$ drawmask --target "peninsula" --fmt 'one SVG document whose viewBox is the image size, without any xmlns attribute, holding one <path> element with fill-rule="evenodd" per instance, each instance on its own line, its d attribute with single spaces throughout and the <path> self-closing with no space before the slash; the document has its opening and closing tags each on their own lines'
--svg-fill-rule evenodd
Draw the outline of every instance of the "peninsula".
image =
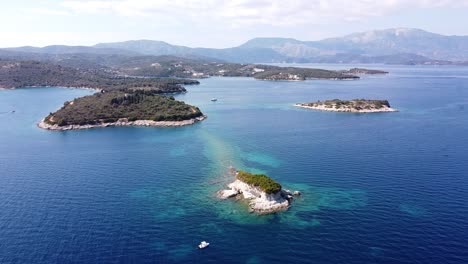
<svg viewBox="0 0 468 264">
<path fill-rule="evenodd" d="M 150 90 L 159 93 L 175 93 L 186 92 L 186 90 L 182 85 L 200 84 L 195 80 L 175 78 L 160 78 L 124 77 L 105 69 L 100 69 L 76 68 L 43 62 L 31 61 L 0 61 L 0 88 L 8 89 L 32 87 L 51 87 L 87 88 L 102 91 L 115 91 L 124 89 L 137 90 Z"/>
<path fill-rule="evenodd" d="M 343 80 L 354 80 L 360 78 L 351 74 L 328 70 L 307 68 L 287 67 L 277 67 L 273 68 L 270 66 L 268 70 L 256 72 L 253 76 L 254 78 L 260 80 L 283 81 L 302 81 L 312 79 L 320 79 Z M 257 65 L 257 69 L 259 68 L 263 69 L 261 65 Z"/>
<path fill-rule="evenodd" d="M 109 63 L 105 65 L 96 65 L 96 57 L 89 58 L 83 55 L 73 59 L 67 58 L 58 61 L 50 60 L 33 61 L 11 60 L 2 61 L 0 56 L 0 87 L 7 88 L 54 86 L 63 87 L 83 87 L 107 90 L 116 90 L 130 88 L 138 88 L 168 90 L 172 92 L 184 92 L 182 85 L 199 84 L 198 81 L 186 78 L 230 77 L 252 77 L 259 80 L 273 80 L 300 81 L 311 79 L 350 80 L 359 79 L 359 77 L 348 73 L 330 70 L 293 67 L 280 67 L 271 65 L 230 63 L 224 62 L 213 62 L 200 59 L 188 59 L 169 56 L 130 58 L 111 58 L 103 56 L 101 61 Z"/>
<path fill-rule="evenodd" d="M 71 130 L 115 126 L 153 126 L 162 127 L 191 125 L 206 118 L 198 108 L 176 100 L 172 97 L 159 95 L 154 91 L 146 91 L 142 90 L 132 91 L 125 91 L 102 92 L 92 95 L 78 98 L 70 102 L 65 102 L 63 107 L 54 113 L 51 113 L 37 125 L 41 128 L 51 130 Z"/>
<path fill-rule="evenodd" d="M 292 193 L 287 190 L 283 190 L 281 185 L 266 175 L 262 174 L 253 174 L 243 171 L 237 171 L 235 181 L 227 185 L 229 189 L 218 191 L 218 197 L 222 199 L 226 199 L 234 197 L 248 201 L 250 211 L 259 214 L 265 214 L 274 213 L 279 211 L 283 211 L 288 209 L 293 199 L 293 195 L 300 195 L 299 191 Z"/>
<path fill-rule="evenodd" d="M 310 109 L 325 111 L 340 112 L 363 113 L 391 112 L 395 112 L 399 111 L 393 108 L 392 108 L 387 100 L 368 100 L 364 99 L 344 100 L 335 99 L 333 100 L 320 101 L 312 103 L 303 103 L 295 104 L 295 106 Z"/>
</svg>

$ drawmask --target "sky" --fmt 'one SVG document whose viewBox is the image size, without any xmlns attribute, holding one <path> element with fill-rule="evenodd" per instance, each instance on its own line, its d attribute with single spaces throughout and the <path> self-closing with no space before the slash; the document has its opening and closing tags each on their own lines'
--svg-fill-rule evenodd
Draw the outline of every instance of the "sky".
<svg viewBox="0 0 468 264">
<path fill-rule="evenodd" d="M 223 48 L 237 46 L 255 37 L 285 37 L 303 40 L 318 40 L 331 37 L 337 37 L 356 32 L 389 28 L 418 28 L 445 35 L 468 35 L 468 0 L 283 0 L 195 0 L 189 1 L 173 0 L 0 0 L 0 47 L 62 45 L 93 45 L 97 43 L 142 39 L 161 40 L 173 44 L 196 47 Z"/>
</svg>

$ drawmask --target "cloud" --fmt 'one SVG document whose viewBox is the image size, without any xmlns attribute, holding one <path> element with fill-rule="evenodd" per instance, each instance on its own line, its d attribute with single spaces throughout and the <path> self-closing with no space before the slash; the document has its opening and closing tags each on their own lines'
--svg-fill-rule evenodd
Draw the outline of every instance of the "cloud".
<svg viewBox="0 0 468 264">
<path fill-rule="evenodd" d="M 343 21 L 357 21 L 372 17 L 389 14 L 410 8 L 468 7 L 468 0 L 384 0 L 377 1 L 371 0 L 356 0 L 352 1 L 338 0 L 216 0 L 193 0 L 189 1 L 177 0 L 66 0 L 61 3 L 63 10 L 80 14 L 108 14 L 131 17 L 136 16 L 157 16 L 170 17 L 179 16 L 185 19 L 194 19 L 210 21 L 215 20 L 236 26 L 257 24 L 274 25 L 284 25 L 289 26 L 293 25 L 322 24 Z"/>
<path fill-rule="evenodd" d="M 29 11 L 29 14 L 40 15 L 61 16 L 68 16 L 73 14 L 69 11 L 65 10 L 52 9 L 43 7 L 39 7 L 37 8 L 32 8 L 26 11 Z"/>
</svg>

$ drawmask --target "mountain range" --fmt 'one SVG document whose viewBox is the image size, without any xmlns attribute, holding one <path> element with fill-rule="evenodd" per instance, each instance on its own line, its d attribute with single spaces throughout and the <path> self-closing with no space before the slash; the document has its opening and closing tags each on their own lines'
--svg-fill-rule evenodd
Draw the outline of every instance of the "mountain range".
<svg viewBox="0 0 468 264">
<path fill-rule="evenodd" d="M 102 43 L 92 46 L 62 46 L 58 45 L 39 48 L 35 47 L 21 47 L 0 49 L 0 57 L 13 53 L 19 56 L 23 53 L 46 54 L 50 55 L 71 54 L 78 54 L 82 53 L 91 54 L 123 55 L 128 56 L 151 55 L 157 56 L 164 55 L 172 55 L 181 57 L 202 58 L 210 58 L 224 61 L 242 63 L 277 63 L 282 62 L 309 63 L 379 63 L 402 64 L 465 64 L 468 59 L 468 36 L 447 36 L 428 32 L 421 29 L 397 28 L 393 29 L 377 30 L 351 34 L 343 37 L 325 39 L 318 41 L 302 41 L 290 38 L 255 38 L 237 47 L 220 49 L 206 48 L 192 48 L 184 46 L 173 45 L 162 41 L 144 40 L 134 40 L 122 42 Z"/>
</svg>

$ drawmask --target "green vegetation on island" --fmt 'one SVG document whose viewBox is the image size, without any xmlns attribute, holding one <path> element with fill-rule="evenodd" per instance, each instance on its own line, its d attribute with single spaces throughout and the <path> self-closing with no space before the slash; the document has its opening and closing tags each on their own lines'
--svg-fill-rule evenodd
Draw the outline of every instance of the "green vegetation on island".
<svg viewBox="0 0 468 264">
<path fill-rule="evenodd" d="M 331 100 L 321 101 L 310 103 L 295 104 L 297 105 L 295 106 L 314 109 L 319 110 L 341 112 L 359 112 L 363 113 L 378 112 L 394 112 L 398 111 L 390 107 L 390 103 L 386 100 L 370 100 L 362 99 L 344 100 L 335 99 Z"/>
<path fill-rule="evenodd" d="M 89 69 L 81 69 L 69 67 L 48 63 L 32 61 L 0 61 L 0 88 L 40 87 L 50 86 L 63 87 L 77 87 L 90 88 L 108 91 L 113 91 L 125 89 L 140 90 L 149 90 L 161 93 L 171 93 L 184 92 L 187 90 L 181 85 L 200 84 L 196 80 L 165 78 L 146 78 L 124 77 L 107 70 Z"/>
<path fill-rule="evenodd" d="M 278 183 L 266 175 L 262 174 L 252 174 L 248 172 L 243 171 L 239 171 L 236 178 L 247 184 L 255 186 L 259 188 L 264 192 L 268 194 L 272 194 L 281 191 L 282 186 Z"/>
<path fill-rule="evenodd" d="M 348 74 L 335 71 L 319 69 L 288 67 L 282 68 L 278 67 L 276 68 L 270 69 L 267 71 L 260 72 L 253 75 L 254 79 L 269 80 L 281 80 L 300 81 L 308 79 L 335 79 L 339 80 L 350 79 L 359 79 L 359 77 Z"/>
<path fill-rule="evenodd" d="M 377 70 L 361 68 L 351 68 L 353 69 L 339 71 L 345 74 L 366 75 L 371 75 L 384 74 L 388 74 L 389 72 L 381 70 Z"/>
<path fill-rule="evenodd" d="M 104 123 L 109 123 L 116 122 L 123 119 L 128 122 L 139 120 L 166 121 L 180 121 L 187 120 L 203 116 L 199 108 L 177 101 L 172 97 L 162 96 L 153 91 L 139 91 L 117 91 L 100 93 L 75 99 L 71 102 L 65 102 L 63 107 L 55 113 L 51 113 L 45 118 L 44 122 L 49 125 L 67 126 L 70 125 L 98 125 Z"/>
<path fill-rule="evenodd" d="M 123 74 L 134 76 L 163 77 L 198 78 L 204 78 L 213 76 L 234 77 L 251 77 L 262 80 L 295 80 L 318 79 L 359 79 L 359 77 L 349 74 L 336 71 L 294 67 L 282 67 L 270 65 L 254 64 L 243 64 L 211 61 L 200 59 L 194 59 L 180 58 L 172 56 L 167 56 L 151 57 L 145 56 L 128 62 L 124 61 L 114 63 L 112 67 Z"/>
<path fill-rule="evenodd" d="M 322 102 L 312 103 L 315 105 L 324 105 L 329 108 L 333 107 L 337 108 L 346 107 L 351 107 L 359 110 L 360 109 L 380 109 L 384 107 L 390 107 L 388 100 L 370 100 L 362 99 L 346 100 L 335 99 L 331 100 L 327 100 Z"/>
<path fill-rule="evenodd" d="M 182 58 L 171 56 L 144 56 L 134 57 L 130 56 L 98 55 L 83 54 L 77 55 L 63 54 L 56 56 L 62 59 L 38 56 L 32 56 L 36 61 L 12 60 L 0 61 L 0 87 L 8 88 L 44 86 L 85 87 L 108 90 L 118 90 L 124 88 L 142 88 L 177 92 L 186 91 L 179 85 L 198 84 L 199 81 L 179 78 L 205 78 L 214 76 L 235 77 L 253 77 L 260 80 L 295 80 L 318 79 L 358 79 L 359 77 L 346 73 L 328 70 L 291 67 L 284 67 L 256 64 L 243 64 L 212 61 L 205 59 L 198 59 Z"/>
</svg>

